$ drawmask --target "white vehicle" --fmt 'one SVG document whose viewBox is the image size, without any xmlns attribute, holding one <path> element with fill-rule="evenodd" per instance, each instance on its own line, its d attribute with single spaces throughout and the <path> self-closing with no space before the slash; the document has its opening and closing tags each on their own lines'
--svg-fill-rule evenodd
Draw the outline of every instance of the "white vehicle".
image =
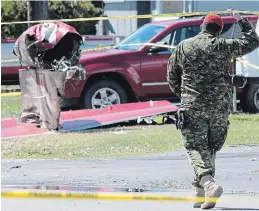
<svg viewBox="0 0 259 211">
<path fill-rule="evenodd" d="M 243 93 L 240 98 L 240 103 L 242 110 L 246 112 L 248 111 L 254 113 L 259 113 L 259 48 L 257 48 L 257 49 L 250 53 L 242 57 L 237 60 L 236 65 L 236 74 L 244 76 L 247 80 L 247 84 L 244 88 Z M 259 36 L 259 22 L 257 22 L 256 27 L 256 31 Z"/>
</svg>

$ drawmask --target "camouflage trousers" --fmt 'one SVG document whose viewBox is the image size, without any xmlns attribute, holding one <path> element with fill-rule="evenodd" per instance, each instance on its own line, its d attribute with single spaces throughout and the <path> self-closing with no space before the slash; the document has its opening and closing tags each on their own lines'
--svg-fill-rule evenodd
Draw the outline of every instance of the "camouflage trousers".
<svg viewBox="0 0 259 211">
<path fill-rule="evenodd" d="M 194 170 L 195 176 L 193 183 L 194 186 L 199 186 L 200 180 L 204 175 L 208 175 L 215 176 L 215 165 L 216 153 L 221 150 L 225 142 L 227 135 L 229 124 L 228 118 L 230 113 L 227 111 L 222 112 L 221 110 L 213 109 L 207 112 L 188 109 L 184 111 L 186 122 L 185 127 L 181 131 L 182 137 L 182 141 L 187 152 L 189 160 Z"/>
</svg>

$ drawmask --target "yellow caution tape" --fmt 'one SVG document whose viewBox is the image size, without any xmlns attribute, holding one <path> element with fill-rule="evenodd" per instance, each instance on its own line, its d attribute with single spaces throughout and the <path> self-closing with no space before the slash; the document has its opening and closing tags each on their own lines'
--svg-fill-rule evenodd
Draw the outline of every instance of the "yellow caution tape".
<svg viewBox="0 0 259 211">
<path fill-rule="evenodd" d="M 132 44 L 118 45 L 121 46 L 137 46 L 141 45 L 143 46 L 145 45 L 158 47 L 174 49 L 176 48 L 176 46 L 170 45 L 159 44 L 153 43 L 134 43 L 136 44 Z M 82 50 L 82 52 L 91 52 L 95 51 L 106 50 L 114 48 L 113 46 L 109 46 L 107 47 L 101 47 L 88 49 L 86 50 Z M 242 60 L 238 58 L 236 60 L 241 63 L 247 64 L 249 66 L 257 70 L 259 70 L 259 67 L 253 64 L 246 60 Z M 18 59 L 13 59 L 11 60 L 5 60 L 1 61 L 1 63 L 16 62 L 20 60 Z M 232 61 L 233 63 L 233 60 Z"/>
<path fill-rule="evenodd" d="M 19 24 L 32 23 L 52 22 L 71 22 L 92 21 L 109 20 L 128 19 L 134 19 L 132 18 L 141 19 L 147 18 L 164 17 L 181 17 L 186 16 L 184 17 L 193 16 L 203 16 L 209 14 L 232 14 L 232 12 L 228 11 L 213 11 L 211 12 L 200 12 L 182 13 L 162 14 L 158 14 L 154 15 L 154 14 L 144 15 L 140 15 L 120 16 L 100 17 L 86 18 L 82 18 L 66 19 L 46 20 L 25 21 L 18 21 L 6 22 L 2 22 L 1 25 Z M 236 12 L 244 14 L 259 15 L 259 12 L 238 11 L 237 11 Z"/>
<path fill-rule="evenodd" d="M 42 192 L 38 191 L 39 192 L 19 191 L 2 191 L 0 195 L 4 198 L 45 198 L 66 199 L 77 199 L 98 200 L 146 200 L 167 201 L 177 201 L 196 202 L 200 202 L 204 201 L 204 197 L 198 197 L 200 198 L 192 197 L 184 197 L 172 196 L 154 195 L 132 194 L 124 194 L 102 193 L 96 193 L 68 192 L 46 191 Z M 207 201 L 212 202 L 216 202 L 217 198 L 211 198 Z"/>
<path fill-rule="evenodd" d="M 136 43 L 134 44 L 119 45 L 122 46 L 134 46 L 143 45 L 156 46 L 168 48 L 168 46 L 167 45 L 163 45 L 152 43 Z M 84 52 L 91 52 L 105 50 L 112 49 L 113 47 L 114 46 L 110 46 L 106 47 L 102 47 L 92 48 L 80 51 L 83 53 Z M 12 59 L 8 60 L 2 60 L 1 63 L 17 62 L 20 60 L 18 59 Z M 170 47 L 172 47 L 171 45 Z"/>
<path fill-rule="evenodd" d="M 255 65 L 251 63 L 247 60 L 242 60 L 238 58 L 236 60 L 241 63 L 246 64 L 246 65 L 251 67 L 259 71 L 259 66 Z"/>
<path fill-rule="evenodd" d="M 119 45 L 120 46 L 137 46 L 141 45 L 143 46 L 145 45 L 159 47 L 173 49 L 174 49 L 178 46 L 168 45 L 153 43 L 133 43 L 135 44 L 131 44 Z M 106 50 L 114 48 L 113 46 L 109 46 L 107 47 L 102 47 L 94 48 L 83 50 L 81 51 L 84 52 L 91 52 L 95 51 Z M 245 64 L 257 70 L 259 70 L 259 66 L 255 65 L 251 63 L 247 60 L 242 60 L 238 58 L 236 60 L 241 63 Z M 0 62 L 3 63 L 19 61 L 19 59 L 13 59 L 11 60 L 4 60 Z M 233 63 L 233 58 L 232 61 Z"/>
<path fill-rule="evenodd" d="M 238 58 L 236 58 L 237 61 L 241 63 L 246 64 L 246 65 L 251 67 L 257 70 L 259 70 L 259 66 L 255 65 L 251 63 L 247 60 L 242 60 Z M 165 45 L 157 44 L 153 43 L 143 43 L 143 45 L 147 45 L 161 47 L 173 49 L 177 48 L 175 47 L 177 46 Z M 135 44 L 138 45 L 142 45 L 140 44 Z M 233 58 L 232 61 L 233 63 Z"/>
<path fill-rule="evenodd" d="M 6 93 L 1 93 L 2 98 L 3 97 L 12 96 L 17 96 L 21 95 L 21 92 L 10 92 Z"/>
<path fill-rule="evenodd" d="M 110 49 L 113 47 L 111 46 L 107 47 L 102 47 L 92 48 L 80 51 L 83 52 L 90 52 L 102 50 Z M 1 63 L 17 62 L 19 62 L 19 59 L 12 59 L 8 60 L 1 60 Z"/>
<path fill-rule="evenodd" d="M 14 62 L 18 62 L 20 60 L 18 59 L 12 59 L 8 60 L 2 60 L 1 63 L 7 63 Z"/>
<path fill-rule="evenodd" d="M 155 15 L 149 14 L 151 15 L 141 15 L 121 16 L 102 17 L 86 18 L 66 19 L 52 20 L 48 20 L 28 21 L 8 22 L 2 22 L 1 25 L 15 24 L 30 23 L 54 22 L 60 21 L 64 22 L 83 21 L 105 20 L 120 19 L 142 18 L 166 17 L 180 17 L 187 16 L 185 17 L 192 16 L 204 16 L 208 14 L 232 14 L 232 12 L 228 11 L 213 11 L 211 12 L 202 12 L 182 13 L 162 14 Z M 84 52 L 88 52 L 92 51 L 103 50 L 113 48 L 111 47 L 103 47 L 101 48 L 94 48 L 81 51 Z M 238 11 L 237 11 L 236 12 L 244 14 L 259 15 L 259 12 Z M 9 60 L 2 60 L 1 63 L 19 62 L 19 59 L 11 59 Z M 155 44 L 149 43 L 144 43 L 147 45 L 153 45 Z M 169 48 L 169 47 L 165 45 L 163 46 L 160 45 L 160 47 L 164 47 Z M 143 45 L 142 43 L 140 44 L 131 44 L 134 45 Z"/>
</svg>

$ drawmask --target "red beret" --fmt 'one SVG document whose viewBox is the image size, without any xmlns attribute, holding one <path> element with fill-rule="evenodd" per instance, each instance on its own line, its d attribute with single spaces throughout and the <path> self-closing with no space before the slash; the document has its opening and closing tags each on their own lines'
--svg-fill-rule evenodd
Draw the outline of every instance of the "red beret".
<svg viewBox="0 0 259 211">
<path fill-rule="evenodd" d="M 204 19 L 204 21 L 202 22 L 207 23 L 214 23 L 221 27 L 222 29 L 224 25 L 224 24 L 220 16 L 215 14 L 208 14 Z"/>
</svg>

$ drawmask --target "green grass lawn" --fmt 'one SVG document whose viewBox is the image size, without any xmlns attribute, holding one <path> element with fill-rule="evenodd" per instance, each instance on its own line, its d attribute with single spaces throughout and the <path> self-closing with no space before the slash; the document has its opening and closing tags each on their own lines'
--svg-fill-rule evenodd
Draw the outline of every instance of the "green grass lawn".
<svg viewBox="0 0 259 211">
<path fill-rule="evenodd" d="M 63 158 L 67 159 L 78 158 L 97 158 L 118 157 L 122 157 L 142 155 L 153 154 L 177 150 L 183 148 L 180 138 L 180 133 L 176 130 L 174 125 L 162 125 L 158 126 L 138 126 L 124 127 L 123 130 L 127 133 L 121 134 L 116 134 L 112 133 L 116 128 L 95 130 L 78 133 L 66 133 L 14 139 L 6 141 L 2 141 L 2 158 Z M 231 124 L 227 140 L 225 146 L 243 144 L 259 144 L 259 115 L 231 115 L 230 120 Z M 11 117 L 9 116 L 19 117 L 20 108 L 19 97 L 2 97 L 2 118 Z"/>
<path fill-rule="evenodd" d="M 19 118 L 21 109 L 21 101 L 20 96 L 1 96 L 1 117 L 2 119 L 6 118 L 13 117 L 17 119 Z"/>
</svg>

